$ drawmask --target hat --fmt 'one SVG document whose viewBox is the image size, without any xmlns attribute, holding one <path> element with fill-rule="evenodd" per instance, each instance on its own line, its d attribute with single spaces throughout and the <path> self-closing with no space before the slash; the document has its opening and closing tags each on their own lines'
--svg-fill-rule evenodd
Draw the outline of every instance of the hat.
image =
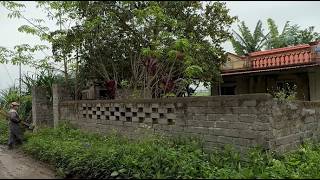
<svg viewBox="0 0 320 180">
<path fill-rule="evenodd" d="M 16 102 L 12 102 L 11 104 L 12 108 L 14 106 L 19 106 L 20 104 Z"/>
</svg>

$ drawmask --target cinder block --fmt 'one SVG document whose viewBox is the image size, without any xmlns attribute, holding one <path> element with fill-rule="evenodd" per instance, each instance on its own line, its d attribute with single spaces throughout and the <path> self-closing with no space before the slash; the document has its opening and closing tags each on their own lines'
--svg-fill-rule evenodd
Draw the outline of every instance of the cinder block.
<svg viewBox="0 0 320 180">
<path fill-rule="evenodd" d="M 258 112 L 256 108 L 252 107 L 232 107 L 232 112 L 235 114 L 257 114 Z"/>
<path fill-rule="evenodd" d="M 209 134 L 215 135 L 218 136 L 236 137 L 239 137 L 239 131 L 234 129 L 230 129 L 218 128 L 209 128 Z"/>
<path fill-rule="evenodd" d="M 233 141 L 233 143 L 237 145 L 244 146 L 248 147 L 250 144 L 250 140 L 242 138 L 234 138 Z"/>
<path fill-rule="evenodd" d="M 218 136 L 217 138 L 217 142 L 223 143 L 226 144 L 233 144 L 233 138 L 232 137 Z"/>
<path fill-rule="evenodd" d="M 215 127 L 218 128 L 223 128 L 228 129 L 229 127 L 229 122 L 225 121 L 216 121 L 215 123 Z"/>
<path fill-rule="evenodd" d="M 258 135 L 255 131 L 247 130 L 238 130 L 239 136 L 240 138 L 251 139 L 255 139 L 259 136 Z"/>
<path fill-rule="evenodd" d="M 151 113 L 151 118 L 160 118 L 160 117 L 159 113 Z"/>
<path fill-rule="evenodd" d="M 152 108 L 150 107 L 144 107 L 143 110 L 143 112 L 148 113 L 152 113 Z"/>
<path fill-rule="evenodd" d="M 257 104 L 256 100 L 244 100 L 241 105 L 241 106 L 248 107 L 255 107 Z"/>
<path fill-rule="evenodd" d="M 208 107 L 208 101 L 191 101 L 193 102 L 189 102 L 188 105 L 194 107 Z"/>
<path fill-rule="evenodd" d="M 132 122 L 137 123 L 139 122 L 139 118 L 137 117 L 132 117 Z"/>
<path fill-rule="evenodd" d="M 145 118 L 144 121 L 144 123 L 148 124 L 152 124 L 152 118 Z"/>
<path fill-rule="evenodd" d="M 216 100 L 214 101 L 209 101 L 208 104 L 209 107 L 220 107 L 222 103 L 220 102 L 222 101 Z"/>
<path fill-rule="evenodd" d="M 194 117 L 192 119 L 195 121 L 207 121 L 208 119 L 207 115 L 200 114 L 196 114 L 192 116 Z"/>
<path fill-rule="evenodd" d="M 151 106 L 153 108 L 159 108 L 160 107 L 158 103 L 152 103 Z"/>
<path fill-rule="evenodd" d="M 171 114 L 167 114 L 165 115 L 167 119 L 176 119 L 176 114 L 170 113 Z"/>
<path fill-rule="evenodd" d="M 186 127 L 184 130 L 184 132 L 190 133 L 203 134 L 208 134 L 208 128 L 202 127 Z"/>
<path fill-rule="evenodd" d="M 117 120 L 116 119 L 116 117 L 114 116 L 110 116 L 110 120 L 113 121 Z"/>
<path fill-rule="evenodd" d="M 258 120 L 257 115 L 249 114 L 241 114 L 239 117 L 239 121 L 241 122 L 245 122 L 249 123 L 258 122 Z"/>
<path fill-rule="evenodd" d="M 229 128 L 236 129 L 244 129 L 245 130 L 250 129 L 251 125 L 251 124 L 239 122 L 230 122 L 228 126 Z"/>
<path fill-rule="evenodd" d="M 138 112 L 138 108 L 131 108 L 131 112 Z"/>
<path fill-rule="evenodd" d="M 239 115 L 233 114 L 216 114 L 215 117 L 216 121 L 223 121 L 234 122 L 239 120 Z"/>
<path fill-rule="evenodd" d="M 208 134 L 204 135 L 204 140 L 208 142 L 217 142 L 218 136 L 216 136 L 211 134 Z"/>
<path fill-rule="evenodd" d="M 224 102 L 223 100 L 222 106 L 225 107 L 238 107 L 239 105 L 239 100 L 225 100 Z"/>
<path fill-rule="evenodd" d="M 167 110 L 164 108 L 158 108 L 158 113 L 167 113 Z"/>
<path fill-rule="evenodd" d="M 126 112 L 125 115 L 127 117 L 133 117 L 133 113 L 131 112 Z"/>
</svg>

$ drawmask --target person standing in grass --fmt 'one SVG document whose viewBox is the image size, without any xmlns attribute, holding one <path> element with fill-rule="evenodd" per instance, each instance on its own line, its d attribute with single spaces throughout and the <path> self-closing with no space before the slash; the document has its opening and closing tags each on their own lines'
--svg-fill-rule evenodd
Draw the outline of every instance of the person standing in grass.
<svg viewBox="0 0 320 180">
<path fill-rule="evenodd" d="M 16 102 L 12 102 L 11 104 L 11 108 L 9 112 L 9 134 L 8 147 L 9 149 L 13 149 L 14 145 L 17 144 L 22 144 L 22 132 L 19 123 L 21 122 L 21 118 L 20 120 L 17 110 L 19 106 L 20 105 Z"/>
</svg>

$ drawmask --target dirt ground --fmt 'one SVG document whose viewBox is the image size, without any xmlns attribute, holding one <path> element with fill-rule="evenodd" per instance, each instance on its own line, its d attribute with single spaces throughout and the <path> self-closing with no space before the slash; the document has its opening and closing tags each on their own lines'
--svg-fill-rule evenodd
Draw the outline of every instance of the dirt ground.
<svg viewBox="0 0 320 180">
<path fill-rule="evenodd" d="M 25 155 L 21 152 L 21 150 L 16 149 L 12 150 L 8 150 L 6 146 L 0 146 L 0 179 L 56 179 L 55 174 L 51 167 L 35 160 Z"/>
</svg>

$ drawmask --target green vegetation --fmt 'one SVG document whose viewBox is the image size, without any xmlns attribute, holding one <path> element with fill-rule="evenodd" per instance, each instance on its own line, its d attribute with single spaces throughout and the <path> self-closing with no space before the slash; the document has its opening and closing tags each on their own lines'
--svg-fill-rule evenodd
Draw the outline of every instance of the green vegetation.
<svg viewBox="0 0 320 180">
<path fill-rule="evenodd" d="M 294 84 L 284 83 L 284 87 L 277 87 L 276 89 L 268 90 L 268 91 L 273 97 L 277 99 L 281 102 L 292 101 L 297 99 L 297 86 Z"/>
<path fill-rule="evenodd" d="M 230 40 L 233 46 L 235 53 L 239 55 L 245 55 L 252 52 L 271 49 L 275 48 L 279 48 L 301 44 L 307 44 L 313 41 L 320 40 L 319 32 L 315 32 L 315 26 L 310 26 L 302 30 L 298 24 L 291 25 L 289 21 L 286 22 L 281 32 L 280 33 L 278 27 L 273 19 L 269 18 L 267 20 L 268 33 L 265 34 L 262 25 L 262 21 L 258 21 L 253 32 L 251 32 L 245 22 L 241 21 L 240 25 L 238 25 L 238 29 L 239 33 L 233 30 L 233 36 Z"/>
<path fill-rule="evenodd" d="M 27 141 L 22 147 L 24 151 L 36 158 L 43 161 L 54 165 L 57 169 L 58 174 L 63 177 L 102 178 L 114 178 L 118 177 L 125 178 L 320 178 L 320 144 L 315 144 L 307 143 L 300 147 L 297 151 L 281 155 L 277 155 L 257 149 L 253 149 L 246 154 L 243 158 L 231 148 L 226 147 L 224 151 L 207 154 L 202 151 L 201 145 L 198 140 L 176 139 L 170 139 L 162 137 L 151 137 L 138 141 L 130 141 L 123 137 L 112 135 L 106 137 L 95 134 L 85 133 L 66 125 L 62 125 L 56 129 L 45 129 L 33 134 L 27 134 Z M 7 133 L 1 130 L 1 144 Z"/>
<path fill-rule="evenodd" d="M 50 47 L 42 44 L 32 46 L 27 44 L 17 45 L 13 48 L 0 47 L 0 63 L 26 64 L 41 70 L 55 72 L 48 74 L 64 74 L 64 84 L 78 97 L 81 90 L 89 87 L 87 82 L 96 80 L 103 83 L 107 80 L 116 80 L 118 87 L 144 91 L 143 97 L 162 97 L 168 94 L 183 96 L 194 80 L 198 80 L 207 85 L 220 80 L 220 66 L 228 59 L 221 45 L 231 37 L 229 30 L 232 24 L 237 18 L 229 14 L 229 10 L 224 2 L 209 2 L 205 4 L 199 1 L 111 1 L 107 2 L 77 1 L 37 1 L 36 6 L 47 14 L 47 18 L 57 23 L 57 28 L 50 28 L 45 25 L 46 20 L 42 17 L 29 18 L 24 14 L 28 10 L 25 3 L 8 1 L 0 2 L 0 6 L 7 10 L 9 18 L 25 19 L 27 24 L 18 27 L 19 32 L 30 34 L 50 44 Z M 40 59 L 35 58 L 35 54 L 50 48 L 53 52 Z M 127 82 L 124 87 L 121 82 Z M 57 68 L 60 63 L 64 66 Z M 45 78 L 42 80 L 53 80 Z M 50 87 L 50 82 L 46 87 Z"/>
<path fill-rule="evenodd" d="M 3 117 L 0 117 L 0 140 L 0 144 L 7 144 L 8 140 L 8 123 L 5 119 L 1 119 Z"/>
</svg>

